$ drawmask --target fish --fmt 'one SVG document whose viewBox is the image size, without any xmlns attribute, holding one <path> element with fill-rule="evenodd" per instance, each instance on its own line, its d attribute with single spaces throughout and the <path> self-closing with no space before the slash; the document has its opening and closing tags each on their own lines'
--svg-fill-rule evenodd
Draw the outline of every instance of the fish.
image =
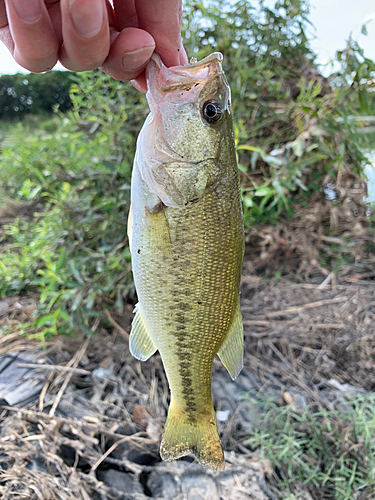
<svg viewBox="0 0 375 500">
<path fill-rule="evenodd" d="M 239 289 L 244 249 L 244 229 L 238 169 L 236 159 L 229 85 L 222 69 L 222 53 L 214 53 L 198 62 L 167 68 L 155 52 L 146 68 L 147 96 L 150 112 L 138 137 L 131 182 L 131 209 L 129 214 L 128 229 L 134 280 L 138 298 L 129 341 L 130 352 L 136 359 L 145 361 L 158 350 L 162 360 L 171 392 L 171 399 L 160 449 L 161 458 L 169 462 L 192 453 L 202 465 L 217 471 L 224 470 L 225 462 L 211 396 L 211 381 L 213 360 L 216 353 L 234 380 L 243 367 L 243 332 Z"/>
</svg>

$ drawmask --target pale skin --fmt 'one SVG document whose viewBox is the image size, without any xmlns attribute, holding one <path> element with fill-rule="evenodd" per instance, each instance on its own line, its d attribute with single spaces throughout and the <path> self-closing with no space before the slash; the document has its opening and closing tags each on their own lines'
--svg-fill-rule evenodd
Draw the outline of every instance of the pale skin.
<svg viewBox="0 0 375 500">
<path fill-rule="evenodd" d="M 144 70 L 154 50 L 158 52 L 166 66 L 173 66 L 187 63 L 187 57 L 181 42 L 181 0 L 113 0 L 113 8 L 109 0 L 0 0 L 0 38 L 8 48 L 17 62 L 31 72 L 38 73 L 51 70 L 58 60 L 68 69 L 74 71 L 83 71 L 99 68 L 118 80 L 130 80 L 138 90 L 146 92 Z"/>
</svg>

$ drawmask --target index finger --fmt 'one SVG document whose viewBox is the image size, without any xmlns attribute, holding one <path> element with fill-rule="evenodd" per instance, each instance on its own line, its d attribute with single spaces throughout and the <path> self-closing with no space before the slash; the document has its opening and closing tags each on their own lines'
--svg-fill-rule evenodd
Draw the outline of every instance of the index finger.
<svg viewBox="0 0 375 500">
<path fill-rule="evenodd" d="M 138 27 L 150 33 L 156 42 L 156 49 L 166 66 L 173 66 L 187 63 L 187 58 L 181 43 L 182 0 L 154 0 L 150 2 L 149 0 L 136 0 L 135 4 Z M 114 0 L 114 5 L 117 19 L 121 22 L 122 14 L 124 7 L 124 0 Z M 132 4 L 131 0 L 127 0 L 125 3 Z M 121 29 L 126 26 L 118 26 Z"/>
</svg>

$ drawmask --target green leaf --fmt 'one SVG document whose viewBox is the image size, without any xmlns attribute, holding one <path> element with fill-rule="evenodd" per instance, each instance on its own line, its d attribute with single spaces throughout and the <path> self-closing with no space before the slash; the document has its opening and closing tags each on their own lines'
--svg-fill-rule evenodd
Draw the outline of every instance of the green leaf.
<svg viewBox="0 0 375 500">
<path fill-rule="evenodd" d="M 67 247 L 63 247 L 61 251 L 60 256 L 56 265 L 56 273 L 59 273 L 61 269 L 65 264 L 67 255 L 66 248 Z"/>
<path fill-rule="evenodd" d="M 268 196 L 273 193 L 273 191 L 270 187 L 266 186 L 261 186 L 254 192 L 254 196 L 262 197 L 267 196 Z"/>
</svg>

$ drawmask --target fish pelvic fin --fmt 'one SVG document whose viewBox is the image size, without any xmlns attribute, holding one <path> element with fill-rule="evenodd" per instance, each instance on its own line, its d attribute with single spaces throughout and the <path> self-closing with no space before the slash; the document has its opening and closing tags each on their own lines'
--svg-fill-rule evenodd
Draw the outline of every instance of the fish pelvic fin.
<svg viewBox="0 0 375 500">
<path fill-rule="evenodd" d="M 160 450 L 161 458 L 166 461 L 171 461 L 185 456 L 192 453 L 202 465 L 216 471 L 223 471 L 225 467 L 224 457 L 217 429 L 215 414 L 213 410 L 209 413 L 196 417 L 192 418 L 187 414 L 174 405 L 172 400 L 166 423 Z"/>
<path fill-rule="evenodd" d="M 132 250 L 132 242 L 133 224 L 133 216 L 132 205 L 130 205 L 129 213 L 128 215 L 127 232 L 129 244 L 130 253 Z"/>
<path fill-rule="evenodd" d="M 242 317 L 239 303 L 238 303 L 231 327 L 224 340 L 224 341 L 217 354 L 233 380 L 236 378 L 242 369 L 243 365 L 243 328 Z"/>
<path fill-rule="evenodd" d="M 150 357 L 156 352 L 157 348 L 150 334 L 145 321 L 142 313 L 140 307 L 139 302 L 135 308 L 134 312 L 136 313 L 133 321 L 129 341 L 129 345 L 130 353 L 137 359 L 142 361 L 146 361 Z"/>
</svg>

